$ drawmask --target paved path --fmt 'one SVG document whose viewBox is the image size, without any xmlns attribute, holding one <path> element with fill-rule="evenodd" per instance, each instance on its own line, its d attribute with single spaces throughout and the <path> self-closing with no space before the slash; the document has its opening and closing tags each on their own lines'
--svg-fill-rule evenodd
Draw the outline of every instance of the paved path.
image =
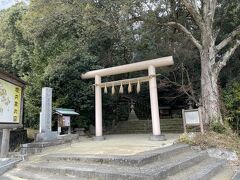
<svg viewBox="0 0 240 180">
<path fill-rule="evenodd" d="M 106 139 L 103 141 L 94 141 L 90 138 L 83 137 L 77 142 L 71 144 L 71 146 L 67 147 L 57 150 L 57 152 L 62 152 L 72 154 L 70 153 L 77 154 L 75 153 L 82 154 L 99 154 L 120 155 L 132 155 L 141 152 L 171 145 L 176 141 L 179 136 L 179 134 L 166 134 L 166 139 L 168 140 L 162 141 L 150 141 L 149 138 L 149 134 L 121 134 L 117 135 L 105 135 Z"/>
<path fill-rule="evenodd" d="M 133 155 L 137 153 L 150 150 L 169 146 L 173 144 L 178 138 L 180 134 L 166 134 L 166 139 L 168 140 L 162 141 L 149 141 L 150 134 L 120 134 L 118 135 L 106 135 L 104 141 L 93 141 L 92 138 L 82 137 L 77 141 L 72 142 L 74 143 L 56 146 L 47 148 L 44 152 L 40 154 L 34 155 L 30 157 L 32 160 L 36 158 L 36 160 L 45 155 L 53 153 L 76 154 L 90 154 L 121 155 L 125 156 L 126 155 Z"/>
<path fill-rule="evenodd" d="M 93 141 L 89 138 L 84 138 L 80 139 L 80 142 L 74 143 L 69 147 L 66 149 L 62 149 L 58 151 L 61 152 L 69 153 L 90 154 L 99 154 L 120 155 L 131 155 L 144 151 L 146 151 L 162 147 L 165 147 L 171 145 L 176 141 L 179 136 L 178 134 L 167 134 L 166 137 L 167 140 L 163 141 L 150 141 L 149 139 L 149 135 L 147 134 L 122 134 L 120 135 L 108 135 L 106 136 L 106 140 L 102 141 Z"/>
</svg>

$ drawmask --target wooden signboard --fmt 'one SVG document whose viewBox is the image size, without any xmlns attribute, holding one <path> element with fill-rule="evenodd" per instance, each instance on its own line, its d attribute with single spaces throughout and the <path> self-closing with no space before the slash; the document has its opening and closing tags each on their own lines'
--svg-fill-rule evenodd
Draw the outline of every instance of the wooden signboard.
<svg viewBox="0 0 240 180">
<path fill-rule="evenodd" d="M 63 116 L 63 126 L 68 127 L 70 127 L 70 116 Z"/>
<path fill-rule="evenodd" d="M 201 131 L 202 133 L 204 132 L 203 127 L 203 125 L 201 113 L 201 109 L 199 107 L 198 109 L 194 109 L 184 110 L 184 109 L 182 110 L 183 122 L 184 128 L 184 132 L 187 133 L 187 127 L 192 126 L 200 126 Z"/>
<path fill-rule="evenodd" d="M 70 127 L 71 125 L 71 121 L 70 123 L 71 119 L 70 121 L 70 116 L 62 116 L 61 118 L 60 116 L 59 122 L 59 126 L 62 127 Z"/>
<path fill-rule="evenodd" d="M 10 128 L 14 128 L 21 127 L 22 125 L 23 104 L 23 93 L 25 85 L 25 82 L 21 80 L 16 77 L 0 71 L 0 127 L 1 129 Z"/>
</svg>

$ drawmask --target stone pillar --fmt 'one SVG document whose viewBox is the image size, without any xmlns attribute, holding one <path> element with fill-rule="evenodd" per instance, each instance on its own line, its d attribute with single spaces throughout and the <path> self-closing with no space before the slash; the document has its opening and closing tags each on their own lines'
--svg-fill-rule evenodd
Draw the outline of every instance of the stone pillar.
<svg viewBox="0 0 240 180">
<path fill-rule="evenodd" d="M 2 139 L 1 150 L 1 155 L 0 157 L 5 158 L 7 157 L 9 150 L 10 134 L 10 129 L 3 129 Z"/>
<path fill-rule="evenodd" d="M 47 141 L 56 140 L 57 138 L 57 132 L 52 132 L 52 88 L 46 87 L 45 86 L 42 90 L 42 103 L 40 115 L 40 128 L 39 132 L 40 132 L 37 136 L 36 141 Z"/>
<path fill-rule="evenodd" d="M 151 109 L 152 125 L 153 135 L 150 136 L 150 140 L 157 140 L 155 141 L 161 140 L 165 140 L 165 136 L 161 134 L 160 125 L 159 111 L 158 100 L 157 86 L 156 77 L 156 71 L 154 66 L 150 65 L 148 68 L 148 73 L 150 77 L 149 82 L 150 99 L 151 105 Z"/>
<path fill-rule="evenodd" d="M 104 138 L 102 132 L 102 91 L 100 86 L 97 85 L 101 83 L 101 76 L 97 75 L 95 77 L 95 136 L 94 140 L 101 141 L 99 140 L 104 140 Z"/>
<path fill-rule="evenodd" d="M 46 87 L 45 86 L 42 90 L 42 101 L 40 117 L 41 117 L 41 132 L 51 132 L 52 124 L 52 88 Z"/>
</svg>

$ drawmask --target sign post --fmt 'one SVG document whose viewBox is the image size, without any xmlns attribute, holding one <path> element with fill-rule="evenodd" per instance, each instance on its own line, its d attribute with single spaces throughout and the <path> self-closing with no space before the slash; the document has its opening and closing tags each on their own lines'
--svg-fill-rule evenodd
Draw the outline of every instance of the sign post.
<svg viewBox="0 0 240 180">
<path fill-rule="evenodd" d="M 0 157 L 7 157 L 9 149 L 10 135 L 10 129 L 3 129 L 2 141 L 1 148 L 1 155 Z"/>
<path fill-rule="evenodd" d="M 1 150 L 1 157 L 6 157 L 8 153 L 9 149 L 10 131 L 11 129 L 15 128 L 22 127 L 23 102 L 23 94 L 24 88 L 26 83 L 20 79 L 10 74 L 4 72 L 0 70 L 0 127 L 3 131 Z"/>
<path fill-rule="evenodd" d="M 201 108 L 197 108 L 199 109 L 182 110 L 183 120 L 184 129 L 184 133 L 187 133 L 187 127 L 190 126 L 200 126 L 201 133 L 203 134 L 204 132 L 202 118 L 201 112 Z"/>
</svg>

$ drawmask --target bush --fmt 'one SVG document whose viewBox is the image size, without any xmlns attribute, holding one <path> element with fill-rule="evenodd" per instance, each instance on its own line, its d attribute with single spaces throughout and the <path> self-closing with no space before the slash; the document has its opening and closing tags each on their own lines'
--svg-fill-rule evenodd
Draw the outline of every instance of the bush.
<svg viewBox="0 0 240 180">
<path fill-rule="evenodd" d="M 210 129 L 215 132 L 222 134 L 226 132 L 226 127 L 220 123 L 218 122 L 214 122 L 210 125 Z"/>
<path fill-rule="evenodd" d="M 196 135 L 195 133 L 184 133 L 180 135 L 178 142 L 182 143 L 191 144 L 189 145 L 194 145 L 195 144 L 194 139 Z"/>
</svg>

